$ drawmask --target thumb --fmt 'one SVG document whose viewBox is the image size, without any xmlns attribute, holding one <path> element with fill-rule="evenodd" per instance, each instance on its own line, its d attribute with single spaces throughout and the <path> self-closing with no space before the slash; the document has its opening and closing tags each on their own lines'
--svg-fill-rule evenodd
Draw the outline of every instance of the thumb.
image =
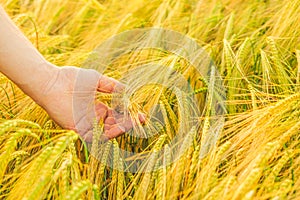
<svg viewBox="0 0 300 200">
<path fill-rule="evenodd" d="M 112 93 L 115 92 L 120 93 L 124 91 L 125 90 L 125 86 L 124 84 L 120 82 L 115 79 L 108 77 L 104 75 L 101 75 L 98 82 L 97 89 L 98 92 L 108 93 Z"/>
</svg>

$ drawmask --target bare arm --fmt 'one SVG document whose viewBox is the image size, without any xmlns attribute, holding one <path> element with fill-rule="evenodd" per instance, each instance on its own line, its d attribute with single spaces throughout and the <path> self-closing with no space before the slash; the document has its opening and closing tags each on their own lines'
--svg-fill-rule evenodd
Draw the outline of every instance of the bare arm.
<svg viewBox="0 0 300 200">
<path fill-rule="evenodd" d="M 58 68 L 45 60 L 44 58 L 36 49 L 31 43 L 14 24 L 1 6 L 0 7 L 0 71 L 4 74 L 16 84 L 27 94 L 32 97 L 35 101 L 39 100 L 38 96 L 38 91 L 42 91 L 44 88 L 53 77 L 58 72 Z"/>
</svg>

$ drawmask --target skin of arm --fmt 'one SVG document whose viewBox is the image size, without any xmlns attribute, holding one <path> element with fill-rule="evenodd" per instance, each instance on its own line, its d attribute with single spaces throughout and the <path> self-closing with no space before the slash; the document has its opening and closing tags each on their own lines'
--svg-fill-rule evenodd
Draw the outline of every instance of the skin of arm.
<svg viewBox="0 0 300 200">
<path fill-rule="evenodd" d="M 89 69 L 83 69 L 75 67 L 58 67 L 47 61 L 44 58 L 32 44 L 14 24 L 4 10 L 0 5 L 0 71 L 16 84 L 20 89 L 46 110 L 52 119 L 57 123 L 64 128 L 77 131 L 87 143 L 92 141 L 92 126 L 95 119 L 104 121 L 104 129 L 105 133 L 102 139 L 105 140 L 119 136 L 133 127 L 132 119 L 129 119 L 117 114 L 103 103 L 95 101 L 95 95 L 97 91 L 106 93 L 119 92 L 124 89 L 124 85 L 116 80 L 100 74 L 97 71 Z M 137 117 L 137 121 L 141 122 L 145 122 L 145 116 L 140 113 Z"/>
<path fill-rule="evenodd" d="M 0 61 L 0 66 L 1 72 L 9 78 L 17 85 L 27 94 L 32 97 L 35 101 L 39 101 L 38 92 L 45 88 L 49 81 L 58 73 L 59 69 L 55 66 L 45 60 L 41 54 L 37 51 L 26 37 L 22 33 L 13 23 L 3 9 L 0 5 Z M 37 76 L 32 76 L 36 74 Z"/>
</svg>

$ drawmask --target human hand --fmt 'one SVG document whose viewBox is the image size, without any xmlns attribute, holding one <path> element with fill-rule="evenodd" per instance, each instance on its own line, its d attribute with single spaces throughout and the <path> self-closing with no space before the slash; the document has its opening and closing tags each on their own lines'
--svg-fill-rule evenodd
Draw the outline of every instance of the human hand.
<svg viewBox="0 0 300 200">
<path fill-rule="evenodd" d="M 94 120 L 100 120 L 104 122 L 104 133 L 102 136 L 101 140 L 107 140 L 119 136 L 132 128 L 135 123 L 144 123 L 145 119 L 144 115 L 140 114 L 134 119 L 115 112 L 110 108 L 101 102 L 97 102 L 95 98 L 96 92 L 112 93 L 115 92 L 119 93 L 124 91 L 125 86 L 116 80 L 100 74 L 97 71 L 89 69 L 83 69 L 75 67 L 62 67 L 57 69 L 50 80 L 43 87 L 42 95 L 35 95 L 37 101 L 48 113 L 52 119 L 64 128 L 74 130 L 80 134 L 85 141 L 90 142 L 92 141 L 93 134 L 92 130 Z"/>
</svg>

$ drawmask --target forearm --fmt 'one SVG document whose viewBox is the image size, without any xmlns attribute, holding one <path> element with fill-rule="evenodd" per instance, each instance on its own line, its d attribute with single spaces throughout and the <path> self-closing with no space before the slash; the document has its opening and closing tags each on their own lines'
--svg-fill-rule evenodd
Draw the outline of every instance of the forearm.
<svg viewBox="0 0 300 200">
<path fill-rule="evenodd" d="M 38 101 L 36 91 L 43 90 L 45 85 L 47 85 L 53 75 L 57 71 L 57 67 L 46 61 L 43 57 L 23 34 L 14 24 L 7 15 L 2 7 L 0 5 L 0 71 L 4 74 L 15 83 L 26 93 L 34 99 Z"/>
</svg>

